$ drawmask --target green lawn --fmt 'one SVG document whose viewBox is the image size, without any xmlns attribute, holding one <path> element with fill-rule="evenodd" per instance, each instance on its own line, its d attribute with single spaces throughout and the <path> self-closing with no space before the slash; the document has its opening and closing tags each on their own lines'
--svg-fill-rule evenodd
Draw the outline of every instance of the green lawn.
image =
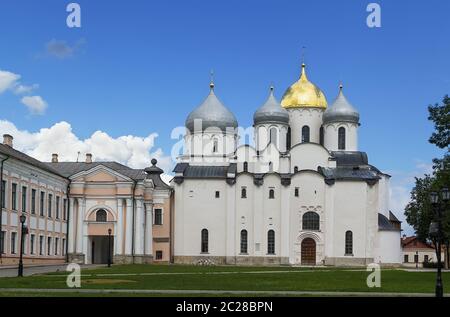
<svg viewBox="0 0 450 317">
<path fill-rule="evenodd" d="M 382 270 L 381 275 L 381 288 L 369 289 L 366 284 L 366 280 L 369 273 L 362 269 L 315 268 L 316 269 L 284 267 L 242 267 L 222 266 L 208 267 L 173 265 L 169 266 L 157 265 L 130 265 L 84 270 L 82 272 L 82 289 L 137 289 L 160 290 L 228 290 L 263 291 L 299 291 L 366 292 L 433 293 L 435 284 L 435 272 L 408 272 L 401 270 Z M 0 288 L 66 289 L 66 272 L 62 272 L 22 278 L 0 278 Z M 450 286 L 450 273 L 443 273 L 444 286 Z M 93 296 L 117 296 L 121 294 L 97 294 Z M 0 296 L 12 296 L 5 293 L 0 292 Z M 42 296 L 55 296 L 55 294 L 42 294 Z M 30 296 L 37 295 L 32 293 L 22 295 Z M 147 294 L 147 296 L 158 296 L 158 294 Z M 72 294 L 60 294 L 60 296 L 69 296 Z"/>
</svg>

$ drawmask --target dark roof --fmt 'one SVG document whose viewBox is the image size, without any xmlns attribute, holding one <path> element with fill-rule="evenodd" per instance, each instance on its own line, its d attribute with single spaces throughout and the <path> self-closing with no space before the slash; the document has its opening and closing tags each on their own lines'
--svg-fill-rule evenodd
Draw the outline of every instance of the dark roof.
<svg viewBox="0 0 450 317">
<path fill-rule="evenodd" d="M 365 168 L 349 167 L 325 168 L 320 167 L 319 171 L 326 179 L 343 180 L 374 180 L 374 181 L 379 179 L 378 173 L 369 167 Z"/>
<path fill-rule="evenodd" d="M 402 248 L 411 249 L 425 249 L 429 248 L 430 249 L 435 249 L 429 243 L 421 241 L 415 236 L 410 236 L 412 237 L 405 237 L 401 239 Z"/>
<path fill-rule="evenodd" d="M 18 160 L 31 165 L 61 177 L 66 177 L 66 176 L 47 164 L 40 161 L 34 158 L 7 145 L 1 144 L 0 142 L 0 153 L 7 156 Z"/>
<path fill-rule="evenodd" d="M 226 178 L 228 169 L 228 166 L 187 166 L 187 167 L 184 172 L 184 177 L 187 178 Z"/>
<path fill-rule="evenodd" d="M 104 166 L 130 178 L 135 181 L 141 181 L 147 178 L 152 180 L 156 188 L 171 188 L 160 178 L 160 174 L 164 171 L 154 165 L 145 169 L 133 169 L 122 164 L 115 162 L 94 162 L 90 163 L 80 162 L 60 162 L 56 163 L 43 163 L 57 171 L 66 177 L 70 177 L 78 173 L 83 171 L 87 171 L 98 166 Z"/>
<path fill-rule="evenodd" d="M 391 222 L 400 223 L 402 222 L 390 211 L 389 212 L 389 219 Z"/>
<path fill-rule="evenodd" d="M 392 223 L 387 217 L 380 213 L 378 213 L 378 229 L 381 231 L 400 231 L 400 229 L 396 228 Z"/>
<path fill-rule="evenodd" d="M 336 158 L 337 164 L 338 167 L 343 166 L 355 166 L 368 165 L 368 157 L 366 153 L 365 152 L 353 151 L 334 151 L 330 153 L 332 154 L 332 156 Z"/>
</svg>

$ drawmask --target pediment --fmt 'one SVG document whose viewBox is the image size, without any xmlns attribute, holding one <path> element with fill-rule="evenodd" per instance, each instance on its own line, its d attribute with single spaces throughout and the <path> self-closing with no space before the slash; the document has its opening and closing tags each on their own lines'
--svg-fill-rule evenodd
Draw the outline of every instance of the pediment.
<svg viewBox="0 0 450 317">
<path fill-rule="evenodd" d="M 132 181 L 130 178 L 102 165 L 99 165 L 91 169 L 81 172 L 71 177 L 73 181 L 96 182 L 100 183 L 101 182 L 124 182 Z"/>
</svg>

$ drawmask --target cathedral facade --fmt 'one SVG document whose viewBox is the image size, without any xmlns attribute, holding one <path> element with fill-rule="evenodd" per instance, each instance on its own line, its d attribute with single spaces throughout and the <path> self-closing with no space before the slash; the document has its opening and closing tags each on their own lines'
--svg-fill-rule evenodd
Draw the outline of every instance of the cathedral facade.
<svg viewBox="0 0 450 317">
<path fill-rule="evenodd" d="M 178 159 L 172 184 L 174 191 L 174 247 L 173 254 L 175 263 L 323 265 L 363 265 L 374 263 L 397 265 L 401 263 L 400 222 L 389 210 L 389 176 L 369 163 L 367 154 L 358 150 L 359 113 L 345 97 L 341 85 L 334 103 L 330 107 L 323 92 L 307 78 L 305 65 L 303 63 L 300 79 L 287 89 L 281 101 L 277 101 L 271 87 L 268 99 L 254 114 L 254 146 L 238 144 L 238 123 L 232 112 L 219 100 L 214 91 L 214 82 L 210 83 L 210 92 L 202 104 L 193 110 L 187 118 L 184 152 Z"/>
</svg>

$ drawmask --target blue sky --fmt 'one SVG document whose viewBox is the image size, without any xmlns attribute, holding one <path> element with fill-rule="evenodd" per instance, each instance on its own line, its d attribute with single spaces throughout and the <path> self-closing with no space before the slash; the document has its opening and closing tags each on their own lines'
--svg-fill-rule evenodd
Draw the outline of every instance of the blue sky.
<svg viewBox="0 0 450 317">
<path fill-rule="evenodd" d="M 74 134 L 82 140 L 88 138 L 97 130 L 103 131 L 113 138 L 126 135 L 145 137 L 156 131 L 155 146 L 168 154 L 174 142 L 169 136 L 172 129 L 183 124 L 188 113 L 202 101 L 208 92 L 209 72 L 214 68 L 217 94 L 236 115 L 241 126 L 251 126 L 253 113 L 264 101 L 270 84 L 275 84 L 277 98 L 299 77 L 302 46 L 306 46 L 305 56 L 309 78 L 322 89 L 331 103 L 337 94 L 339 81 L 343 80 L 346 96 L 361 113 L 360 150 L 368 152 L 370 162 L 398 179 L 392 182 L 411 182 L 411 176 L 425 170 L 432 159 L 443 154 L 427 141 L 434 127 L 427 120 L 427 104 L 440 102 L 450 88 L 450 26 L 448 22 L 449 1 L 280 1 L 252 0 L 203 1 L 199 0 L 155 1 L 78 1 L 82 10 L 82 28 L 73 30 L 66 26 L 66 6 L 71 1 L 55 0 L 32 1 L 2 0 L 0 4 L 0 70 L 20 74 L 20 84 L 39 85 L 32 94 L 41 96 L 48 106 L 43 115 L 33 115 L 20 101 L 22 96 L 6 91 L 0 94 L 0 120 L 10 121 L 19 129 L 33 133 L 62 121 L 70 123 Z M 366 24 L 366 5 L 371 2 L 381 4 L 382 28 L 368 28 Z M 56 56 L 49 51 L 49 43 L 63 44 L 73 51 L 67 56 Z"/>
</svg>

